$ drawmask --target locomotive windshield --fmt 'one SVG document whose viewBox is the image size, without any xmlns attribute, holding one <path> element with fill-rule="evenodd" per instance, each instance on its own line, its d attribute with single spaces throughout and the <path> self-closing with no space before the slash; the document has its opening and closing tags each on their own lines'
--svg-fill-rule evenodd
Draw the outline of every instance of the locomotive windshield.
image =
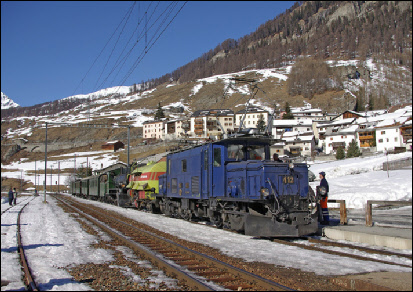
<svg viewBox="0 0 413 292">
<path fill-rule="evenodd" d="M 262 160 L 267 158 L 266 151 L 268 145 L 261 143 L 253 144 L 255 143 L 247 143 L 232 143 L 227 145 L 227 154 L 228 160 L 234 161 L 251 160 Z"/>
<path fill-rule="evenodd" d="M 248 154 L 247 158 L 251 160 L 260 160 L 265 159 L 265 147 L 262 145 L 256 145 L 252 146 L 249 146 L 245 149 L 247 149 L 247 154 Z"/>
<path fill-rule="evenodd" d="M 244 149 L 243 151 L 244 145 L 237 144 L 233 144 L 228 146 L 228 158 L 233 159 L 237 160 L 235 161 L 240 161 L 244 159 Z"/>
</svg>

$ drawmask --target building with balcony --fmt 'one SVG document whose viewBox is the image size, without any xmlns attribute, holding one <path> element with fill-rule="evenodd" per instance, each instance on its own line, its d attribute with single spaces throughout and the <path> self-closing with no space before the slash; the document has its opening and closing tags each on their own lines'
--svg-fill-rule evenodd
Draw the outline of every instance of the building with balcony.
<svg viewBox="0 0 413 292">
<path fill-rule="evenodd" d="M 210 110 L 200 110 L 195 112 L 190 118 L 190 127 L 189 136 L 197 138 L 208 138 L 212 136 L 221 137 L 225 134 L 229 134 L 233 133 L 234 129 L 234 114 L 232 110 L 224 109 L 212 109 Z"/>
</svg>

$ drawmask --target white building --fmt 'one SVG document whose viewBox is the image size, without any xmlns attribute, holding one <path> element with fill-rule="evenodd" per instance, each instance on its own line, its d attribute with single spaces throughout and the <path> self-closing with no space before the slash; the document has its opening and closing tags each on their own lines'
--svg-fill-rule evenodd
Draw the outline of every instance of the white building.
<svg viewBox="0 0 413 292">
<path fill-rule="evenodd" d="M 273 138 L 278 139 L 282 138 L 283 137 L 284 133 L 291 132 L 296 132 L 300 135 L 305 133 L 312 132 L 312 121 L 310 120 L 273 120 L 272 131 Z"/>
<path fill-rule="evenodd" d="M 295 120 L 303 120 L 310 121 L 326 120 L 326 118 L 323 114 L 321 109 L 314 109 L 310 108 L 306 107 L 308 108 L 292 108 L 291 111 L 292 115 L 293 115 Z"/>
<path fill-rule="evenodd" d="M 265 123 L 265 127 L 267 127 L 269 118 L 269 114 L 267 111 L 257 108 L 248 108 L 247 113 L 245 109 L 240 111 L 235 114 L 235 130 L 238 130 L 241 124 L 241 122 L 245 115 L 245 118 L 242 125 L 243 128 L 256 128 L 261 118 Z"/>
<path fill-rule="evenodd" d="M 292 156 L 296 156 L 311 157 L 311 155 L 315 149 L 315 142 L 314 135 L 301 135 L 297 132 L 286 132 L 283 137 L 282 139 L 285 143 L 284 150 L 288 151 L 290 152 Z"/>
<path fill-rule="evenodd" d="M 329 128 L 325 134 L 325 154 L 335 153 L 339 147 L 343 147 L 346 151 L 352 140 L 358 141 L 357 133 L 358 125 L 351 125 L 351 126 L 340 128 Z"/>
<path fill-rule="evenodd" d="M 375 128 L 376 132 L 376 143 L 377 151 L 381 152 L 390 150 L 394 150 L 397 147 L 406 147 L 406 144 L 403 143 L 403 137 L 400 130 L 400 123 L 388 124 L 386 120 L 378 124 Z"/>
<path fill-rule="evenodd" d="M 143 137 L 146 139 L 150 138 L 159 139 L 163 139 L 164 135 L 164 122 L 162 121 L 150 121 L 143 123 Z"/>
</svg>

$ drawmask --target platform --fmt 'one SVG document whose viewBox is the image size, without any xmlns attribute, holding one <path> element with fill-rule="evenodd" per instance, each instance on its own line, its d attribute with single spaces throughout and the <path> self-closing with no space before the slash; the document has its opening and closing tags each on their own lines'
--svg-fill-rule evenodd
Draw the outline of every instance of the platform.
<svg viewBox="0 0 413 292">
<path fill-rule="evenodd" d="M 343 240 L 384 247 L 389 247 L 395 249 L 412 249 L 412 229 L 407 228 L 389 227 L 374 226 L 370 227 L 363 225 L 355 224 L 341 225 L 333 221 L 331 226 L 319 225 L 319 231 L 321 235 L 333 240 Z"/>
</svg>

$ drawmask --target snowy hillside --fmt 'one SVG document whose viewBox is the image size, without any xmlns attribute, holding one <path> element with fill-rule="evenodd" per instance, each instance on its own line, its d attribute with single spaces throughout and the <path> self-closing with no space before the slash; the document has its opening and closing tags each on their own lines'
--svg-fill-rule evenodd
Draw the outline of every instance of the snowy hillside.
<svg viewBox="0 0 413 292">
<path fill-rule="evenodd" d="M 1 109 L 8 109 L 13 107 L 17 107 L 20 105 L 16 103 L 6 95 L 2 92 L 1 93 Z"/>
</svg>

